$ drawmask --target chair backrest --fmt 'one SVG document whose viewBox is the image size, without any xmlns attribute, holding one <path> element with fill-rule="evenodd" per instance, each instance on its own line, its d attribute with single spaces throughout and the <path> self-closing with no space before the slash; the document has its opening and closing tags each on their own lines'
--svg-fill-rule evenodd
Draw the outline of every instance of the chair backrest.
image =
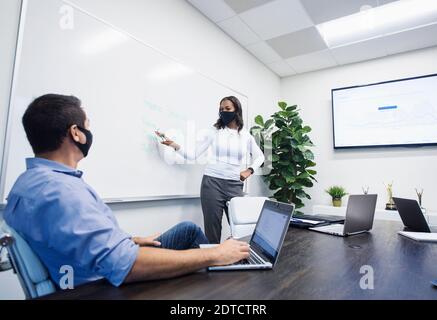
<svg viewBox="0 0 437 320">
<path fill-rule="evenodd" d="M 252 234 L 254 230 L 262 208 L 264 203 L 269 198 L 265 197 L 234 197 L 229 201 L 228 205 L 229 219 L 232 237 L 237 238 L 241 238 Z"/>
<path fill-rule="evenodd" d="M 10 261 L 17 275 L 25 295 L 27 299 L 35 298 L 55 292 L 56 288 L 51 280 L 46 268 L 27 243 L 17 232 L 4 221 L 0 223 L 0 230 L 7 235 L 9 235 L 12 240 L 7 242 L 7 247 Z"/>
</svg>

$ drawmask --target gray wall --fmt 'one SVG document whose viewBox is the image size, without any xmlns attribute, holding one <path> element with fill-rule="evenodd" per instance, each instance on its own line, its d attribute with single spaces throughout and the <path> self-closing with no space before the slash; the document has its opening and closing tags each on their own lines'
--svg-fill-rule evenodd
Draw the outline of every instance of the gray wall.
<svg viewBox="0 0 437 320">
<path fill-rule="evenodd" d="M 2 154 L 4 143 L 4 137 L 7 114 L 11 81 L 13 69 L 13 65 L 18 27 L 20 3 L 22 1 L 16 0 L 0 1 L 0 154 Z M 15 275 L 11 271 L 0 273 L 0 299 L 23 299 L 24 297 Z M 1 219 L 1 209 L 0 211 L 0 221 Z"/>
</svg>

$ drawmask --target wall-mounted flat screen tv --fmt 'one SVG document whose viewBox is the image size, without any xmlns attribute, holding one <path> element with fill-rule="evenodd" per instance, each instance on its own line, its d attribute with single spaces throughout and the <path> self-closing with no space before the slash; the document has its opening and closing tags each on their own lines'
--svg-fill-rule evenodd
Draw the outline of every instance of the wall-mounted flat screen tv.
<svg viewBox="0 0 437 320">
<path fill-rule="evenodd" d="M 334 142 L 334 149 L 349 148 L 372 147 L 411 146 L 437 145 L 437 74 L 409 78 L 351 87 L 332 89 L 332 107 Z"/>
</svg>

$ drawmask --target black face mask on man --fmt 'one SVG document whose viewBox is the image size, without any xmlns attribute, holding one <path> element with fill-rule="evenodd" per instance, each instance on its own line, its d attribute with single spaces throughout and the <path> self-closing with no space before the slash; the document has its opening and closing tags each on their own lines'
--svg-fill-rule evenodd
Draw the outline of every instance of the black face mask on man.
<svg viewBox="0 0 437 320">
<path fill-rule="evenodd" d="M 78 129 L 85 134 L 86 138 L 86 140 L 85 144 L 79 143 L 81 142 L 74 141 L 76 145 L 80 150 L 83 154 L 84 158 L 85 157 L 87 156 L 92 144 L 93 140 L 93 137 L 92 132 L 80 126 L 77 126 Z"/>
<path fill-rule="evenodd" d="M 227 125 L 234 120 L 236 116 L 236 112 L 227 112 L 221 111 L 220 114 L 220 118 L 224 125 Z"/>
</svg>

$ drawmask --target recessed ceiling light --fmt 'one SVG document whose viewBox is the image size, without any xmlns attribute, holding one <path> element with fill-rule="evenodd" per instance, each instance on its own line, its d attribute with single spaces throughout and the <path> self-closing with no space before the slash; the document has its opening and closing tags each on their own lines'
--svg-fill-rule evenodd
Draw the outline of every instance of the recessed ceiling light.
<svg viewBox="0 0 437 320">
<path fill-rule="evenodd" d="M 367 7 L 363 8 L 360 12 L 323 23 L 317 26 L 317 28 L 329 48 L 339 47 L 379 37 L 386 35 L 393 34 L 437 23 L 437 0 L 400 0 L 381 6 L 373 8 Z"/>
</svg>

